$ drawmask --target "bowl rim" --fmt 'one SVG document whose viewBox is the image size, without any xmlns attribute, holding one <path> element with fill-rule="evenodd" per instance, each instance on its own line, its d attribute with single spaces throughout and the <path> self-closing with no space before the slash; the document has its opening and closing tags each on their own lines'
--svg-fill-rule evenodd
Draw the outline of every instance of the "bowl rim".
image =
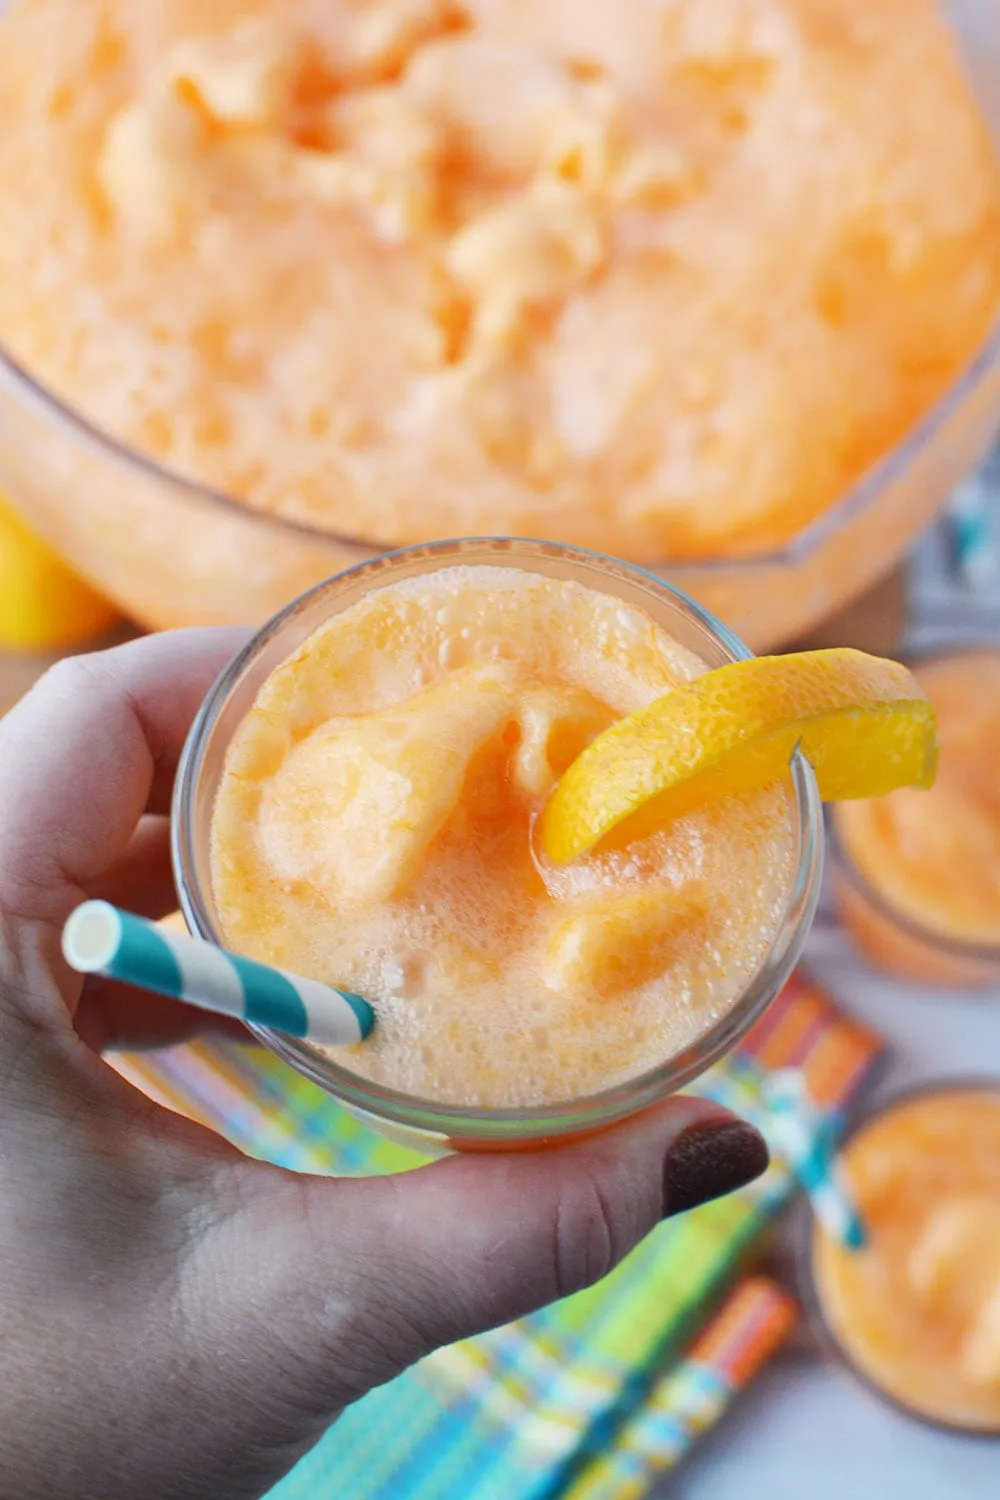
<svg viewBox="0 0 1000 1500">
<path fill-rule="evenodd" d="M 734 1048 L 766 1011 L 798 962 L 820 898 L 824 844 L 822 808 L 812 770 L 798 751 L 791 764 L 797 859 L 782 915 L 771 944 L 732 1007 L 705 1032 L 660 1064 L 620 1083 L 585 1096 L 540 1105 L 493 1108 L 435 1101 L 379 1084 L 337 1063 L 310 1043 L 257 1027 L 250 1028 L 267 1047 L 342 1103 L 373 1120 L 418 1131 L 438 1139 L 474 1141 L 481 1145 L 549 1140 L 603 1128 L 638 1113 L 684 1087 Z M 181 909 L 190 930 L 207 942 L 222 943 L 201 878 L 195 829 L 199 781 L 217 720 L 261 652 L 280 636 L 285 625 L 321 601 L 326 592 L 359 582 L 367 571 L 375 576 L 374 589 L 393 580 L 380 574 L 427 559 L 431 569 L 484 554 L 483 561 L 505 552 L 515 568 L 520 557 L 541 555 L 637 583 L 648 594 L 666 595 L 721 647 L 730 660 L 748 659 L 751 653 L 731 631 L 683 591 L 638 565 L 589 550 L 536 539 L 474 537 L 422 544 L 379 555 L 344 570 L 303 593 L 263 625 L 216 679 L 193 722 L 177 770 L 172 809 L 172 860 Z"/>
<path fill-rule="evenodd" d="M 761 552 L 673 561 L 668 557 L 644 557 L 636 563 L 650 569 L 666 569 L 681 578 L 688 574 L 730 574 L 758 569 L 800 566 L 873 504 L 880 493 L 893 484 L 932 443 L 949 421 L 1000 362 L 1000 311 L 971 360 L 955 374 L 938 398 L 891 448 L 859 475 L 849 488 L 780 547 Z M 187 502 L 224 510 L 242 520 L 287 531 L 305 540 L 379 555 L 404 545 L 330 530 L 255 507 L 218 488 L 189 477 L 118 438 L 56 394 L 0 343 L 0 381 L 6 380 L 27 404 L 68 429 L 77 442 L 97 450 L 103 458 L 180 493 Z"/>
</svg>

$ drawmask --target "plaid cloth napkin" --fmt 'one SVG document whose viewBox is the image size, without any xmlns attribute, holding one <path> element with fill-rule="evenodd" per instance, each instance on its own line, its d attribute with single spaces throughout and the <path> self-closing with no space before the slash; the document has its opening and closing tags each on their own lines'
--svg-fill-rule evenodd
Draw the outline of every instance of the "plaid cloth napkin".
<svg viewBox="0 0 1000 1500">
<path fill-rule="evenodd" d="M 580 1500 L 641 1495 L 658 1474 L 673 1466 L 782 1340 L 795 1314 L 787 1297 L 764 1278 L 737 1280 L 743 1265 L 794 1186 L 780 1158 L 763 1178 L 741 1192 L 662 1225 L 603 1283 L 512 1324 L 438 1352 L 349 1408 L 325 1438 L 271 1494 L 277 1500 L 544 1500 L 558 1495 Z M 200 1043 L 155 1054 L 122 1057 L 118 1064 L 123 1074 L 161 1102 L 214 1127 L 247 1152 L 299 1171 L 359 1176 L 419 1166 L 420 1157 L 373 1134 L 312 1085 L 262 1051 L 227 1043 Z M 843 1017 L 805 978 L 795 978 L 739 1051 L 699 1080 L 694 1090 L 765 1124 L 760 1089 L 765 1069 L 800 1066 L 823 1117 L 835 1123 L 881 1050 L 875 1036 Z"/>
<path fill-rule="evenodd" d="M 675 1467 L 696 1437 L 717 1422 L 735 1396 L 780 1345 L 797 1319 L 797 1309 L 790 1297 L 765 1276 L 745 1276 L 680 1360 L 657 1379 L 649 1392 L 603 1450 L 590 1457 L 591 1443 L 582 1453 L 576 1479 L 567 1483 L 563 1500 L 639 1500 L 660 1476 Z"/>
</svg>

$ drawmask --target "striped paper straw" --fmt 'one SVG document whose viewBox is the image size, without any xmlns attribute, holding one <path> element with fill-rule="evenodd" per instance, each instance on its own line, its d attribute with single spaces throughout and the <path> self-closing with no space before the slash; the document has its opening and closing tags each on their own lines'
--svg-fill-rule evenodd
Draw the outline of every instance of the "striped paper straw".
<svg viewBox="0 0 1000 1500">
<path fill-rule="evenodd" d="M 866 1241 L 864 1226 L 838 1159 L 829 1128 L 816 1111 L 803 1074 L 798 1069 L 783 1069 L 770 1074 L 761 1088 L 768 1110 L 764 1131 L 787 1162 L 810 1199 L 814 1212 L 829 1233 L 849 1249 L 862 1249 Z"/>
<path fill-rule="evenodd" d="M 102 901 L 88 901 L 76 909 L 64 927 L 62 947 L 67 962 L 80 973 L 98 973 L 216 1013 L 328 1045 L 349 1046 L 364 1040 L 374 1028 L 374 1011 L 361 997 L 238 956 L 204 941 L 170 931 Z"/>
<path fill-rule="evenodd" d="M 990 491 L 985 474 L 976 474 L 959 485 L 952 498 L 950 506 L 950 518 L 955 564 L 962 579 L 974 589 L 985 587 L 996 575 L 997 559 L 992 517 L 996 507 L 996 495 Z"/>
</svg>

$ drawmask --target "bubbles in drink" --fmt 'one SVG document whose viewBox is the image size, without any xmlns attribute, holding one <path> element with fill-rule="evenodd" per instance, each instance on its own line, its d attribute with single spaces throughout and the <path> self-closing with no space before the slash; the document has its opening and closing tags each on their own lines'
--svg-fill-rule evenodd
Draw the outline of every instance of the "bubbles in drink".
<svg viewBox="0 0 1000 1500">
<path fill-rule="evenodd" d="M 357 1072 L 403 1091 L 461 1105 L 510 1107 L 582 1097 L 646 1072 L 698 1038 L 733 1005 L 766 953 L 787 898 L 795 849 L 791 802 L 786 786 L 705 807 L 621 847 L 603 848 L 562 870 L 549 867 L 532 843 L 536 819 L 553 780 L 553 762 L 567 762 L 608 724 L 704 669 L 644 613 L 581 585 L 515 569 L 454 567 L 375 591 L 326 624 L 268 679 L 230 749 L 214 818 L 213 883 L 228 942 L 252 956 L 278 944 L 285 967 L 346 985 L 371 997 L 378 1014 L 376 1033 L 349 1061 Z M 281 818 L 264 816 L 282 786 Z M 289 881 L 284 871 L 309 867 L 309 880 Z"/>
</svg>

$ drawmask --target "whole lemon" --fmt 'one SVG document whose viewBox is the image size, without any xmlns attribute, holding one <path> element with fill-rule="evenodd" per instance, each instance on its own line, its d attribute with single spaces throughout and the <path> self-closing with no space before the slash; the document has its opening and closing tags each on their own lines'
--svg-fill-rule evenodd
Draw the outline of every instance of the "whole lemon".
<svg viewBox="0 0 1000 1500">
<path fill-rule="evenodd" d="M 0 649 L 49 651 L 81 643 L 107 630 L 119 618 L 113 606 L 73 573 L 53 551 L 33 533 L 0 497 Z"/>
</svg>

